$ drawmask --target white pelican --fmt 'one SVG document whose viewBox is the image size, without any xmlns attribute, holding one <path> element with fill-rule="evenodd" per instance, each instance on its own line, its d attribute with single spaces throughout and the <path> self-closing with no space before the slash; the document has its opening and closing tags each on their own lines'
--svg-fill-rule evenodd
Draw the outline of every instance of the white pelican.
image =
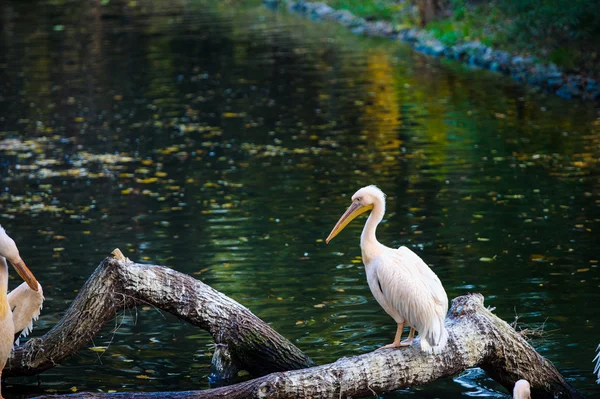
<svg viewBox="0 0 600 399">
<path fill-rule="evenodd" d="M 523 379 L 516 381 L 513 391 L 513 399 L 529 399 L 531 398 L 530 389 L 530 385 L 528 381 Z"/>
<path fill-rule="evenodd" d="M 43 294 L 41 286 L 21 258 L 15 242 L 6 233 L 0 225 L 0 375 L 12 350 L 15 339 L 15 333 L 25 337 L 32 329 L 33 323 L 39 316 L 43 300 Z M 8 285 L 8 266 L 6 260 L 10 262 L 25 282 L 19 286 L 7 295 Z M 3 398 L 0 391 L 0 399 Z"/>
<path fill-rule="evenodd" d="M 594 369 L 594 373 L 597 373 L 597 378 L 599 378 L 595 381 L 599 384 L 600 384 L 600 343 L 597 348 L 598 353 L 597 354 L 593 361 L 595 361 L 597 362 Z"/>
<path fill-rule="evenodd" d="M 397 249 L 387 247 L 378 242 L 375 233 L 377 226 L 381 221 L 385 212 L 385 194 L 375 185 L 360 188 L 352 197 L 352 203 L 339 220 L 327 238 L 326 244 L 332 239 L 353 219 L 364 212 L 372 210 L 362 232 L 360 244 L 369 287 L 376 300 L 397 323 L 397 330 L 394 342 L 381 348 L 393 348 L 412 345 L 415 329 L 420 335 L 421 350 L 427 353 L 439 353 L 445 346 L 449 337 L 444 322 L 448 307 L 447 295 L 438 277 L 422 260 L 419 256 L 408 248 L 403 246 Z M 411 327 L 408 340 L 400 341 L 405 323 Z"/>
</svg>

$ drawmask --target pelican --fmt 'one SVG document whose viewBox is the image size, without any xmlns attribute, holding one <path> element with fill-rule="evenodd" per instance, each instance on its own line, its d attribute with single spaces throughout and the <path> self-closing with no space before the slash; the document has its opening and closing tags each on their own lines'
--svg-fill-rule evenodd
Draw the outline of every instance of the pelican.
<svg viewBox="0 0 600 399">
<path fill-rule="evenodd" d="M 375 185 L 360 188 L 352 197 L 352 203 L 336 224 L 326 240 L 326 244 L 332 239 L 357 216 L 371 210 L 361 235 L 360 245 L 369 287 L 376 300 L 397 323 L 397 330 L 394 342 L 381 348 L 394 348 L 411 345 L 416 331 L 420 334 L 421 350 L 426 353 L 439 353 L 447 344 L 448 334 L 444 322 L 448 307 L 447 295 L 438 277 L 423 261 L 419 256 L 405 246 L 395 249 L 387 247 L 378 242 L 375 232 L 385 213 L 385 194 Z M 401 341 L 404 324 L 410 326 L 408 340 Z"/>
<path fill-rule="evenodd" d="M 39 316 L 44 297 L 41 286 L 21 258 L 16 244 L 0 225 L 0 377 L 12 350 L 15 339 L 15 333 L 25 337 L 33 327 L 33 323 Z M 7 295 L 8 285 L 8 268 L 7 259 L 25 281 L 19 286 Z M 0 399 L 4 398 L 0 391 Z"/>
<path fill-rule="evenodd" d="M 596 361 L 596 364 L 594 369 L 594 373 L 597 373 L 597 378 L 596 383 L 600 384 L 600 343 L 597 348 L 598 353 L 597 354 L 593 361 Z"/>
<path fill-rule="evenodd" d="M 531 397 L 530 389 L 530 385 L 528 381 L 523 379 L 516 381 L 513 391 L 513 399 L 530 399 Z"/>
</svg>

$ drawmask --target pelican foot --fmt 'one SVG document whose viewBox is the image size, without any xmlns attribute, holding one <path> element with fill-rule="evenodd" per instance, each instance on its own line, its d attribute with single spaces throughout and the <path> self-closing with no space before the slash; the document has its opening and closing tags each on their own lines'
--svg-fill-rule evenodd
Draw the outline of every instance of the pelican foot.
<svg viewBox="0 0 600 399">
<path fill-rule="evenodd" d="M 391 348 L 397 348 L 402 347 L 411 346 L 411 343 L 407 343 L 408 339 L 404 341 L 398 342 L 394 342 L 390 344 L 384 346 L 377 349 L 378 350 L 386 349 Z"/>
<path fill-rule="evenodd" d="M 401 341 L 399 346 L 411 346 L 413 342 L 414 339 L 412 338 L 408 338 L 408 339 Z"/>
</svg>

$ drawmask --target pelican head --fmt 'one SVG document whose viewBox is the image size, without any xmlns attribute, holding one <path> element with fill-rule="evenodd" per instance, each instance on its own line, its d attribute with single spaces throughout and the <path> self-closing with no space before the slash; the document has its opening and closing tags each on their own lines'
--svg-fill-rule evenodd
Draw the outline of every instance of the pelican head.
<svg viewBox="0 0 600 399">
<path fill-rule="evenodd" d="M 352 221 L 356 217 L 365 212 L 372 210 L 375 205 L 383 207 L 382 211 L 385 211 L 385 195 L 379 188 L 374 185 L 370 185 L 359 189 L 352 197 L 352 203 L 336 224 L 326 240 L 326 244 L 332 239 Z"/>
<path fill-rule="evenodd" d="M 0 226 L 0 256 L 6 258 L 32 290 L 38 291 L 38 282 L 32 273 L 21 258 L 17 247 L 13 239 L 7 234 L 2 226 Z"/>
<path fill-rule="evenodd" d="M 529 399 L 531 398 L 530 389 L 530 385 L 528 381 L 523 379 L 516 381 L 513 391 L 513 398 L 516 399 Z"/>
</svg>

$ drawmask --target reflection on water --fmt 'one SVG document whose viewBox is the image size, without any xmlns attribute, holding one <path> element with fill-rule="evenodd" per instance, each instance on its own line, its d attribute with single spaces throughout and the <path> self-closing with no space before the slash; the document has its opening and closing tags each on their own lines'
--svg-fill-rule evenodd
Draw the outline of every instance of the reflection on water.
<svg viewBox="0 0 600 399">
<path fill-rule="evenodd" d="M 321 364 L 374 349 L 392 340 L 396 327 L 368 291 L 358 245 L 361 223 L 353 223 L 328 246 L 323 241 L 359 186 L 376 183 L 388 194 L 388 213 L 377 234 L 389 246 L 407 245 L 421 255 L 441 278 L 450 297 L 480 291 L 500 317 L 534 327 L 544 326 L 545 336 L 531 342 L 580 389 L 598 393 L 591 373 L 593 352 L 598 343 L 596 302 L 600 299 L 598 262 L 600 122 L 593 107 L 532 93 L 497 75 L 423 57 L 400 44 L 353 36 L 340 29 L 269 11 L 258 5 L 146 1 L 131 2 L 38 2 L 35 7 L 15 1 L 3 2 L 0 41 L 0 219 L 20 245 L 22 255 L 43 284 L 47 300 L 36 335 L 54 325 L 86 279 L 105 255 L 118 246 L 133 260 L 166 265 L 195 276 L 243 303 Z M 27 387 L 7 389 L 7 393 L 82 390 L 154 391 L 206 388 L 212 349 L 209 335 L 149 306 L 121 313 L 90 345 L 63 365 L 43 374 L 38 389 L 33 379 L 14 379 Z M 476 370 L 409 391 L 420 397 L 498 396 L 503 389 Z"/>
</svg>

